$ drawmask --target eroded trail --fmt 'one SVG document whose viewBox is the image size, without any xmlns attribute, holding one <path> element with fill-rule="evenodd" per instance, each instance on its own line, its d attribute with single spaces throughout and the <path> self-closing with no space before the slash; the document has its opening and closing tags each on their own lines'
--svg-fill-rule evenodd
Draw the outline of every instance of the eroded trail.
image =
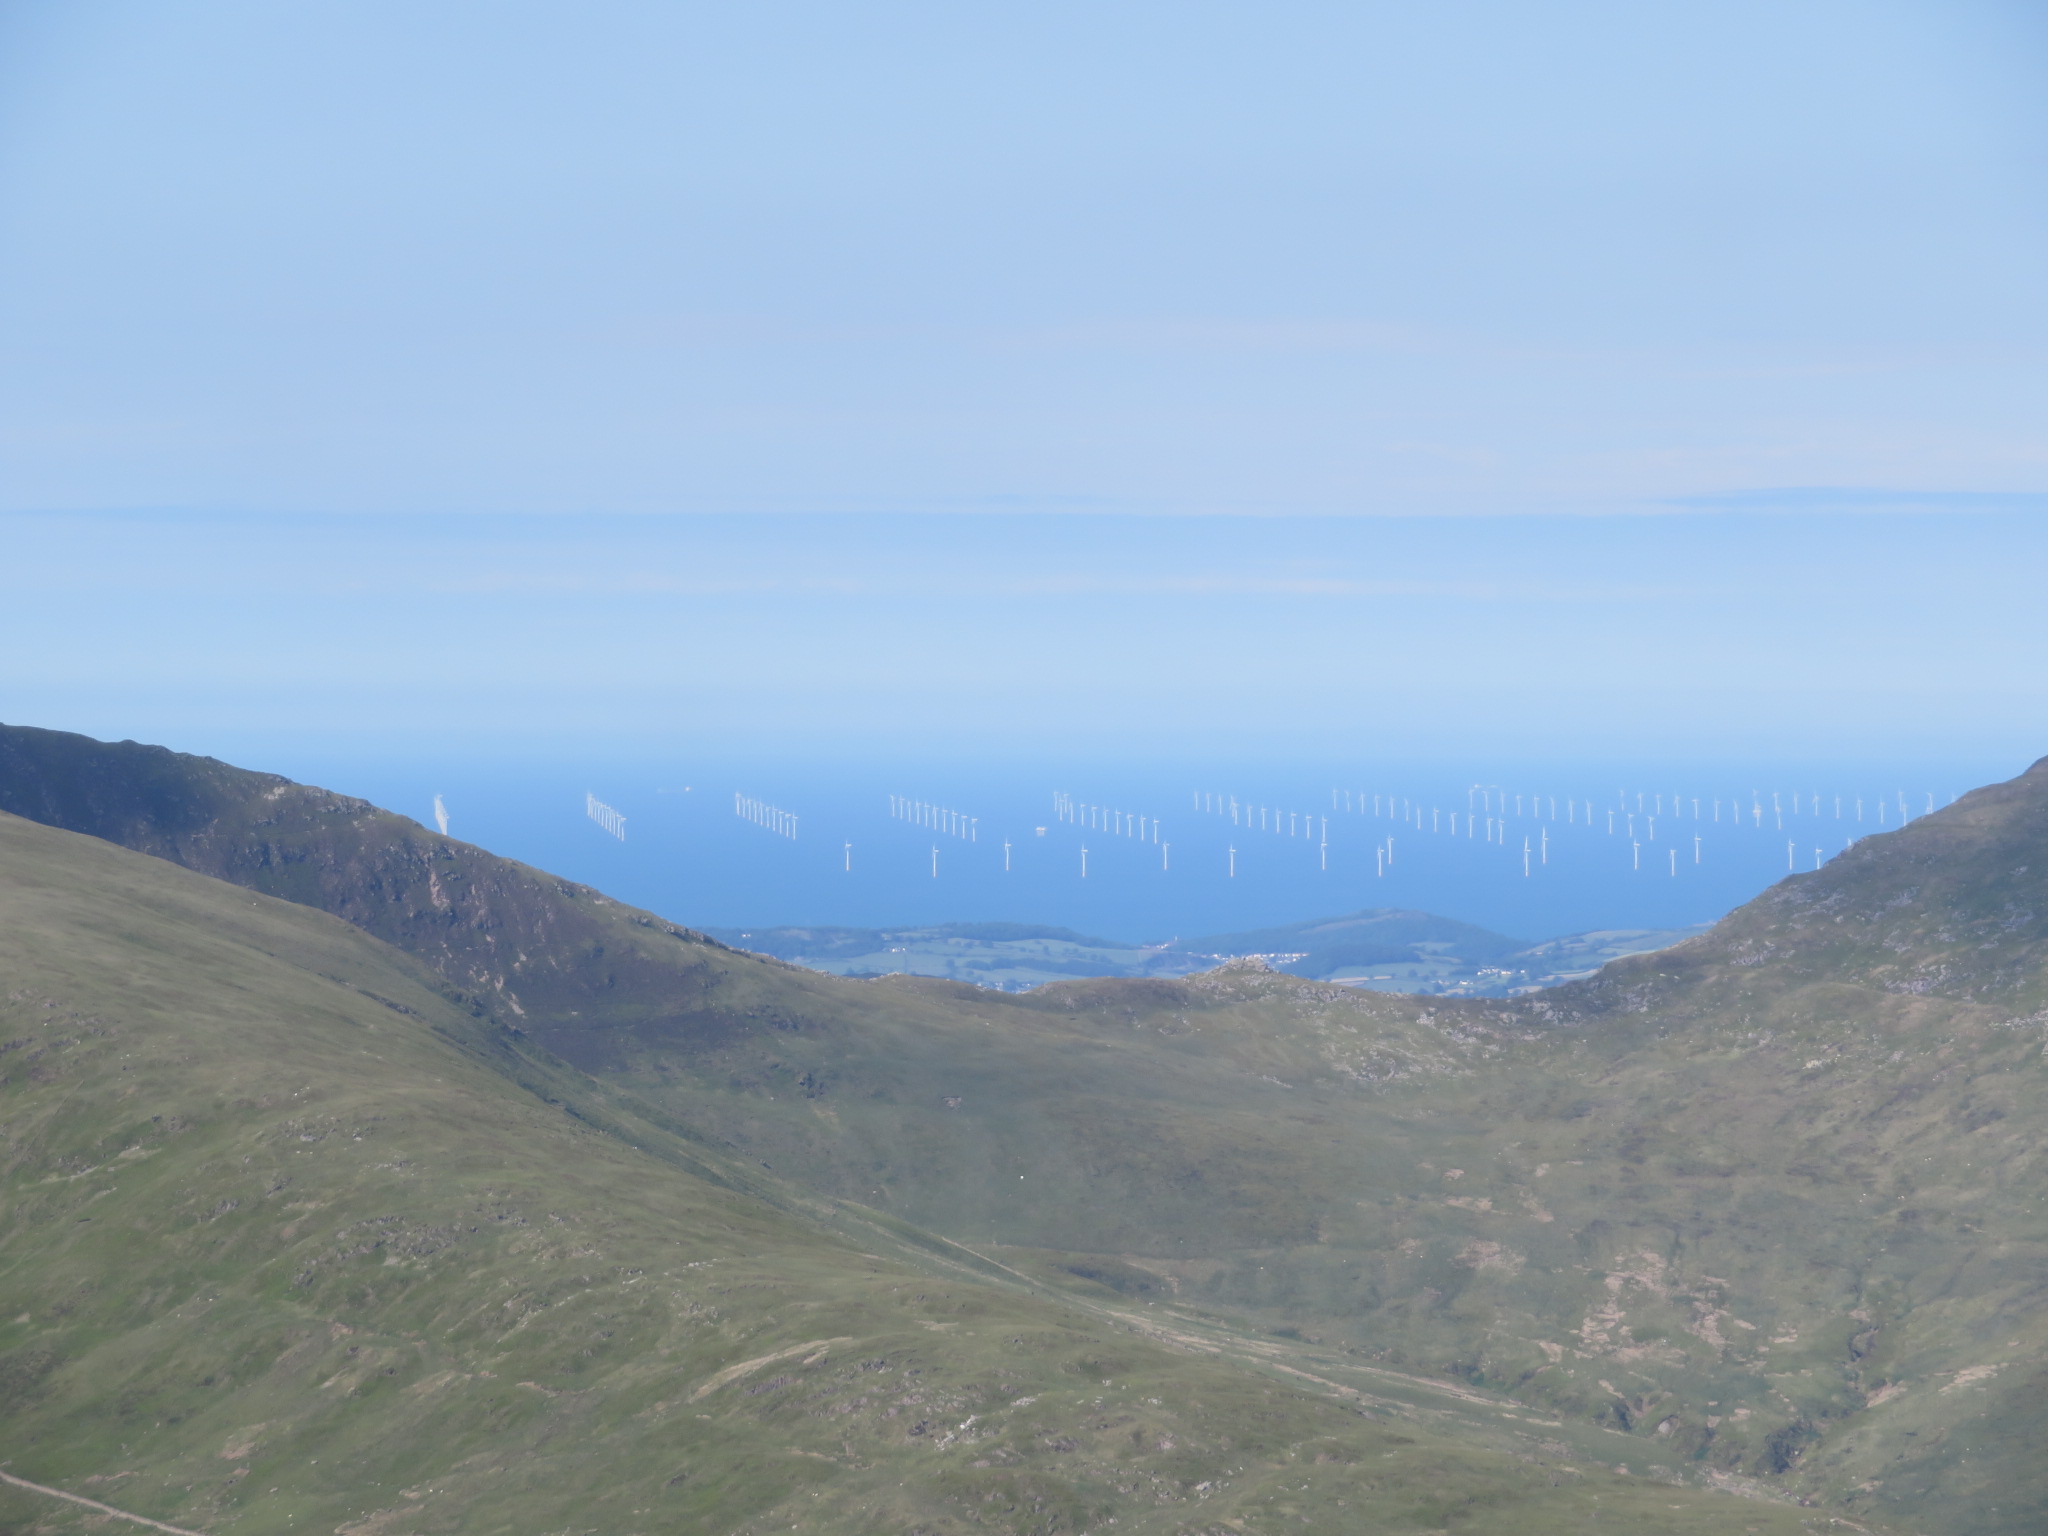
<svg viewBox="0 0 2048 1536">
<path fill-rule="evenodd" d="M 34 1493 L 66 1501 L 92 1510 L 101 1514 L 164 1532 L 171 1536 L 205 1536 L 205 1534 L 172 1525 L 116 1508 L 96 1500 L 37 1483 L 0 1471 L 0 1482 Z"/>
</svg>

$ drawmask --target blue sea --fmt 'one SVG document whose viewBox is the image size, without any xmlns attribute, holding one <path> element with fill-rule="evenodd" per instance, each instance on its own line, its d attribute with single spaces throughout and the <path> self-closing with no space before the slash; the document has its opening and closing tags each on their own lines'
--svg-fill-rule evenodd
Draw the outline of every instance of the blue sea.
<svg viewBox="0 0 2048 1536">
<path fill-rule="evenodd" d="M 1390 906 L 1430 911 L 1533 941 L 1600 928 L 1672 928 L 1713 920 L 1790 873 L 1815 869 L 1857 838 L 1890 831 L 1989 776 L 1981 765 L 1790 767 L 1400 765 L 954 764 L 650 758 L 571 763 L 447 755 L 416 759 L 332 757 L 276 767 L 434 824 L 436 795 L 457 838 L 584 883 L 686 925 L 725 927 L 828 924 L 866 927 L 997 920 L 1050 924 L 1117 941 L 1151 943 Z"/>
</svg>

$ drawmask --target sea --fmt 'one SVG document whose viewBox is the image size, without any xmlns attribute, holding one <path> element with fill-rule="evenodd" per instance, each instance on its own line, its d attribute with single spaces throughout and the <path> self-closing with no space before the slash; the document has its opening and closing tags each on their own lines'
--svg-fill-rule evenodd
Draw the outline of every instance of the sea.
<svg viewBox="0 0 2048 1536">
<path fill-rule="evenodd" d="M 996 921 L 1055 926 L 1122 943 L 1159 943 L 1379 908 L 1427 910 L 1532 942 L 1599 929 L 1678 928 L 1712 921 L 1780 880 L 1816 869 L 1854 843 L 1937 809 L 1996 771 L 1983 764 L 1373 764 L 961 762 L 695 757 L 685 753 L 593 758 L 325 753 L 278 769 L 368 799 L 477 846 L 593 887 L 685 925 L 730 928 L 825 925 L 876 928 Z"/>
</svg>

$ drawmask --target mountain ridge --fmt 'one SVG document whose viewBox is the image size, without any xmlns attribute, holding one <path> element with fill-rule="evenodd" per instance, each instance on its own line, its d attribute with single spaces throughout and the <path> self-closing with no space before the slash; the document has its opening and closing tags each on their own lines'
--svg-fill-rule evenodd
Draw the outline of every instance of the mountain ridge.
<svg viewBox="0 0 2048 1536">
<path fill-rule="evenodd" d="M 1600 1512 L 1661 1536 L 1705 1536 L 1726 1526 L 1728 1498 L 1581 1465 L 1597 1434 L 1519 1427 L 1491 1399 L 1388 1378 L 1346 1387 L 1292 1347 L 1259 1357 L 1174 1311 L 1132 1315 L 979 1280 L 956 1263 L 910 1264 L 692 1173 L 657 1147 L 659 1129 L 592 1125 L 603 1089 L 545 1057 L 519 1058 L 537 1081 L 511 1081 L 520 1039 L 450 996 L 429 968 L 345 921 L 83 835 L 0 813 L 0 1456 L 23 1481 L 212 1536 L 324 1529 L 362 1536 L 412 1531 L 614 1529 L 883 1531 L 1222 1530 L 1489 1529 L 1504 1510 L 1539 1536 L 1567 1536 Z M 12 1483 L 0 1487 L 0 1530 L 38 1536 L 104 1529 L 105 1515 Z M 1805 1529 L 1794 1510 L 1762 1501 L 1744 1523 L 1779 1536 Z"/>
<path fill-rule="evenodd" d="M 662 1000 L 629 995 L 647 970 L 570 968 L 615 983 L 580 1023 L 564 1003 L 544 1027 L 621 1111 L 655 1117 L 817 1194 L 969 1245 L 987 1261 L 1097 1305 L 1173 1305 L 1231 1335 L 1321 1352 L 1320 1372 L 1381 1369 L 1447 1377 L 1615 1440 L 1615 1461 L 1677 1480 L 1748 1479 L 1859 1521 L 1970 1536 L 2028 1536 L 2048 1522 L 2048 1179 L 2034 1151 L 2047 1117 L 2048 770 L 2041 764 L 1771 889 L 1701 937 L 1524 999 L 1474 1000 L 1375 995 L 1248 966 L 1176 980 L 1071 980 L 1012 997 L 939 980 L 839 981 L 699 945 L 681 952 L 720 966 L 718 1027 L 678 1026 Z"/>
</svg>

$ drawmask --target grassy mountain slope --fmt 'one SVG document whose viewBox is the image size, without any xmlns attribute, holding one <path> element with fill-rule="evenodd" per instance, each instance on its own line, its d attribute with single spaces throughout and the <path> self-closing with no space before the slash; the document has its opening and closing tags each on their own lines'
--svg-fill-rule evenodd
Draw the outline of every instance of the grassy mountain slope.
<svg viewBox="0 0 2048 1536">
<path fill-rule="evenodd" d="M 240 879 L 326 860 L 307 896 L 384 933 L 599 1078 L 617 1110 L 695 1133 L 811 1190 L 940 1230 L 1088 1304 L 1175 1308 L 1188 1328 L 1264 1329 L 1279 1348 L 1319 1352 L 1315 1370 L 1364 1384 L 1374 1368 L 1445 1374 L 1618 1439 L 1613 1460 L 1697 1478 L 1747 1477 L 1905 1528 L 2002 1536 L 2047 1528 L 2043 1179 L 2032 1149 L 2044 1120 L 2043 947 L 2048 898 L 2048 771 L 2039 767 L 1779 886 L 1702 937 L 1534 997 L 1499 1003 L 1375 996 L 1242 966 L 1182 981 L 1076 981 L 1015 998 L 912 977 L 848 983 L 718 949 L 586 893 L 364 809 L 323 821 L 318 790 L 286 821 L 227 804 L 213 821 L 267 851 L 217 861 Z M 538 945 L 572 929 L 586 946 L 525 963 L 476 978 L 474 959 L 513 927 Z M 453 928 L 396 862 L 477 894 Z"/>
<path fill-rule="evenodd" d="M 1034 1041 L 970 994 L 955 1004 L 988 1020 L 985 1040 L 798 1037 L 779 1043 L 780 1078 L 754 1077 L 725 1057 L 685 1070 L 657 1051 L 613 1070 L 818 1187 L 901 1210 L 1014 1262 L 1288 1331 L 1390 1366 L 1451 1374 L 1545 1410 L 1626 1431 L 1651 1466 L 1767 1478 L 1845 1508 L 1930 1529 L 2015 1532 L 2041 1529 L 2048 1260 L 2037 1128 L 2046 1120 L 2040 1020 L 1827 984 L 1828 1016 L 1796 993 L 1771 1009 L 1675 1024 L 1640 1015 L 1547 1031 L 1507 1006 L 1489 1023 L 1411 1009 L 1408 1020 L 1378 1018 L 1353 994 L 1252 970 L 1155 987 L 1134 1010 L 1128 982 L 1060 988 L 1074 1007 Z"/>
<path fill-rule="evenodd" d="M 130 742 L 105 744 L 74 734 L 0 726 L 0 811 L 99 837 L 271 895 L 327 911 L 419 958 L 454 985 L 539 1039 L 590 1029 L 650 1026 L 677 1038 L 710 1038 L 838 1017 L 845 995 L 805 971 L 735 952 L 699 934 L 614 902 L 600 893 L 455 841 L 364 801 L 203 758 Z"/>
<path fill-rule="evenodd" d="M 632 1088 L 686 1123 L 847 1198 L 874 1200 L 915 1221 L 1073 1248 L 1113 1248 L 1131 1242 L 1133 1222 L 1154 1248 L 1200 1232 L 1205 1245 L 1264 1241 L 1301 1227 L 1300 1203 L 1275 1199 L 1302 1170 L 1299 1137 L 1265 1130 L 1291 1093 L 1283 1078 L 1326 1067 L 1345 1081 L 1438 1070 L 1476 1048 L 1406 1002 L 1328 990 L 1330 1018 L 1298 1016 L 1282 994 L 1239 1007 L 1234 985 L 1078 982 L 1017 1000 L 915 977 L 849 982 L 729 949 L 580 887 L 444 837 L 356 799 L 156 748 L 12 726 L 0 729 L 0 808 L 113 841 L 341 917 L 423 961 L 474 1005 L 586 1070 Z M 1102 1017 L 1142 1021 L 1120 1072 L 1104 1076 Z M 1220 1203 L 1210 1185 L 1221 1179 L 1241 1193 Z M 1210 1166 L 1208 1180 L 1187 1177 L 1194 1162 Z M 1015 1173 L 1038 1166 L 1037 1186 Z"/>
<path fill-rule="evenodd" d="M 209 1534 L 327 1530 L 355 1536 L 447 1531 L 1080 1531 L 1477 1530 L 1582 1531 L 1594 1520 L 1657 1533 L 1810 1529 L 1796 1509 L 1661 1486 L 1590 1466 L 1551 1431 L 1484 1414 L 1462 1439 L 1429 1414 L 1152 1342 L 1162 1328 L 863 1250 L 668 1157 L 654 1128 L 640 1149 L 541 1096 L 577 1080 L 448 997 L 437 977 L 347 925 L 95 841 L 0 815 L 0 1458 L 12 1474 Z M 0 1491 L 0 1530 L 106 1529 L 103 1517 L 9 1487 Z"/>
</svg>

